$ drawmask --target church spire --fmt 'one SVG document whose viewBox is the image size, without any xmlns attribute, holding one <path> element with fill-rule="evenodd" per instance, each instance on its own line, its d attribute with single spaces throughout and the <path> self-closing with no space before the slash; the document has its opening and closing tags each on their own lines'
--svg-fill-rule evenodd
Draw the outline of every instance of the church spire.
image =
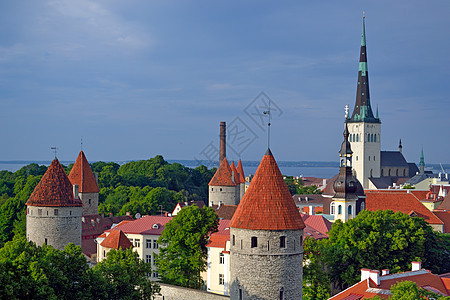
<svg viewBox="0 0 450 300">
<path fill-rule="evenodd" d="M 369 83 L 368 76 L 367 57 L 366 46 L 365 23 L 365 17 L 363 14 L 363 23 L 361 41 L 360 57 L 358 75 L 357 91 L 355 107 L 352 116 L 349 121 L 352 122 L 361 122 L 379 123 L 380 121 L 378 117 L 374 117 L 370 102 Z"/>
<path fill-rule="evenodd" d="M 423 145 L 422 147 L 420 159 L 419 166 L 419 172 L 420 174 L 424 174 L 425 168 L 424 156 L 423 151 Z"/>
</svg>

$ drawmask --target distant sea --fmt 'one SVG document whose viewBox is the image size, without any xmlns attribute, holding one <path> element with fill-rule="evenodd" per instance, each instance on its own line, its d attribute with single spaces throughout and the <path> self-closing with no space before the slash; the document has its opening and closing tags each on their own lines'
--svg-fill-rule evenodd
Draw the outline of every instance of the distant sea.
<svg viewBox="0 0 450 300">
<path fill-rule="evenodd" d="M 278 165 L 283 175 L 292 176 L 317 177 L 320 178 L 331 178 L 339 172 L 339 167 L 338 162 L 301 161 L 277 161 Z M 0 170 L 6 170 L 14 172 L 31 163 L 37 163 L 40 165 L 49 165 L 52 161 L 0 161 Z M 166 160 L 170 163 L 179 163 L 190 168 L 195 168 L 202 164 L 209 168 L 218 167 L 218 163 L 216 162 L 211 163 L 207 161 L 185 160 Z M 260 162 L 258 161 L 242 161 L 245 175 L 254 174 Z M 437 173 L 441 172 L 441 165 L 433 164 L 431 165 L 427 165 L 426 169 Z M 75 161 L 61 161 L 62 164 L 67 165 L 73 163 Z M 450 165 L 446 164 L 443 166 L 446 171 L 450 169 Z M 117 161 L 117 163 L 121 165 L 130 161 Z"/>
</svg>

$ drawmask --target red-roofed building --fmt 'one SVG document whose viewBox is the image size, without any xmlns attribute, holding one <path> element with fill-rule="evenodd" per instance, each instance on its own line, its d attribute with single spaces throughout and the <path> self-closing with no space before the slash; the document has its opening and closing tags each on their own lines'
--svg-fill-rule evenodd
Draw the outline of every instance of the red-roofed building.
<svg viewBox="0 0 450 300">
<path fill-rule="evenodd" d="M 239 175 L 235 167 L 233 171 L 226 158 L 224 158 L 221 162 L 218 169 L 209 183 L 209 206 L 221 204 L 231 205 L 235 205 L 239 204 L 240 200 L 240 190 Z"/>
<path fill-rule="evenodd" d="M 444 232 L 444 223 L 437 216 L 421 203 L 420 198 L 427 197 L 422 192 L 409 190 L 394 190 L 365 190 L 366 197 L 366 209 L 371 211 L 382 210 L 391 210 L 395 212 L 399 211 L 409 215 L 424 218 L 427 223 L 435 230 L 440 232 Z"/>
<path fill-rule="evenodd" d="M 391 294 L 391 286 L 403 281 L 411 281 L 416 283 L 419 288 L 422 288 L 440 295 L 450 296 L 447 274 L 440 275 L 436 275 L 427 270 L 421 268 L 421 264 L 418 262 L 412 262 L 412 271 L 393 274 L 389 274 L 389 270 L 383 270 L 381 276 L 378 270 L 361 269 L 361 281 L 330 298 L 330 300 L 364 299 L 371 298 L 377 295 L 383 299 L 388 299 Z"/>
<path fill-rule="evenodd" d="M 26 203 L 27 207 L 26 226 L 26 230 L 27 240 L 35 242 L 39 247 L 43 244 L 48 244 L 59 250 L 63 250 L 67 244 L 72 243 L 76 245 L 81 245 L 81 227 L 82 201 L 78 199 L 77 186 L 72 185 L 59 161 L 55 158 L 50 165 Z"/>
<path fill-rule="evenodd" d="M 157 241 L 165 227 L 165 226 L 173 217 L 161 216 L 149 216 L 147 215 L 139 219 L 131 221 L 123 221 L 116 226 L 105 231 L 106 239 L 113 231 L 122 231 L 132 244 L 133 246 L 133 250 L 137 252 L 140 259 L 144 260 L 147 263 L 151 263 L 154 267 L 155 259 L 155 254 L 159 253 Z M 100 236 L 96 239 L 98 244 L 97 253 L 98 258 L 101 258 L 102 253 L 101 245 L 105 238 Z M 155 270 L 152 275 L 153 279 L 157 279 L 158 275 Z"/>
<path fill-rule="evenodd" d="M 83 203 L 83 215 L 94 215 L 98 214 L 98 201 L 99 189 L 96 178 L 92 171 L 83 151 L 80 151 L 75 163 L 73 166 L 69 175 L 69 179 L 72 185 L 79 185 L 79 197 Z"/>
<path fill-rule="evenodd" d="M 221 219 L 219 223 L 218 231 L 212 234 L 207 245 L 208 250 L 207 267 L 207 276 L 206 280 L 207 286 L 207 291 L 225 295 L 229 295 L 230 264 L 230 229 L 229 225 L 231 221 Z"/>
<path fill-rule="evenodd" d="M 308 236 L 318 240 L 328 238 L 328 233 L 331 229 L 332 223 L 325 218 L 321 215 L 313 215 L 301 214 L 301 216 L 305 225 L 303 240 Z"/>
<path fill-rule="evenodd" d="M 172 216 L 176 216 L 180 210 L 184 207 L 188 207 L 194 205 L 195 205 L 200 208 L 203 208 L 205 205 L 206 204 L 202 201 L 190 201 L 188 202 L 181 202 L 177 203 L 177 204 L 172 213 Z"/>
<path fill-rule="evenodd" d="M 111 249 L 115 249 L 118 250 L 120 249 L 125 250 L 133 247 L 132 243 L 130 241 L 126 236 L 121 230 L 115 230 L 105 237 L 103 241 L 99 244 L 98 256 L 98 260 L 100 261 L 106 258 L 107 254 Z"/>
<path fill-rule="evenodd" d="M 302 299 L 302 274 L 303 230 L 305 226 L 271 151 L 268 149 L 261 162 L 230 223 L 231 242 L 230 247 L 231 258 L 229 287 L 231 299 L 249 298 L 260 299 Z"/>
</svg>

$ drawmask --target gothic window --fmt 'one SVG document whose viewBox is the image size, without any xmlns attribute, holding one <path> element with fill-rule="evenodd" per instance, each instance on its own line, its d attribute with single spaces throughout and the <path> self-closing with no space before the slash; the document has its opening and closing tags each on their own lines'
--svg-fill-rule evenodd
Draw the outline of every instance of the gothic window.
<svg viewBox="0 0 450 300">
<path fill-rule="evenodd" d="M 374 138 L 374 142 L 377 142 L 377 135 L 375 133 Z"/>
<path fill-rule="evenodd" d="M 373 177 L 373 169 L 371 169 L 370 172 L 370 177 Z"/>
<path fill-rule="evenodd" d="M 381 176 L 384 176 L 384 171 L 385 170 L 381 169 Z"/>
<path fill-rule="evenodd" d="M 280 248 L 285 248 L 286 246 L 286 238 L 285 236 L 281 236 L 280 239 Z"/>
<path fill-rule="evenodd" d="M 352 214 L 352 205 L 349 205 L 348 208 L 348 215 L 351 216 Z"/>
<path fill-rule="evenodd" d="M 253 248 L 257 247 L 257 237 L 251 237 L 251 248 Z"/>
<path fill-rule="evenodd" d="M 338 213 L 339 215 L 342 214 L 342 206 L 340 205 L 338 205 Z"/>
<path fill-rule="evenodd" d="M 335 214 L 335 203 L 333 202 L 331 202 L 330 207 L 330 214 L 333 215 Z"/>
</svg>

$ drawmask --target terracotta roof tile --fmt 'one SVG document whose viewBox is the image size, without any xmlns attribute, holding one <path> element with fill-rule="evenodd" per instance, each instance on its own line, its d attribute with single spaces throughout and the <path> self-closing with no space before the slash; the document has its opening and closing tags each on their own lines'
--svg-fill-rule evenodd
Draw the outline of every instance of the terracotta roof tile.
<svg viewBox="0 0 450 300">
<path fill-rule="evenodd" d="M 241 183 L 245 183 L 245 176 L 243 168 L 242 162 L 240 159 L 237 166 L 237 171 L 239 174 L 239 182 Z"/>
<path fill-rule="evenodd" d="M 76 161 L 69 175 L 69 178 L 73 186 L 76 183 L 79 187 L 79 193 L 98 193 L 99 189 L 94 175 L 86 158 L 83 152 L 84 151 L 80 151 Z"/>
<path fill-rule="evenodd" d="M 231 227 L 238 228 L 258 230 L 297 230 L 305 228 L 305 224 L 303 222 L 296 206 L 275 160 L 269 148 L 261 162 L 250 185 L 240 203 L 231 221 Z"/>
<path fill-rule="evenodd" d="M 104 247 L 109 248 L 117 249 L 121 248 L 124 250 L 129 248 L 132 247 L 132 243 L 130 241 L 126 236 L 121 230 L 116 230 L 114 231 L 113 231 L 102 241 L 100 245 Z"/>
<path fill-rule="evenodd" d="M 59 161 L 55 158 L 50 165 L 26 203 L 26 205 L 37 206 L 49 206 L 53 207 L 66 206 L 82 206 L 82 202 L 78 199 L 74 199 L 73 191 L 73 187 L 64 170 Z"/>
<path fill-rule="evenodd" d="M 401 273 L 402 277 L 396 277 L 397 274 L 391 274 L 392 276 L 386 275 L 387 278 L 380 277 L 380 289 L 386 289 L 390 290 L 391 286 L 399 282 L 408 280 L 416 283 L 418 287 L 423 287 L 428 286 L 438 290 L 446 295 L 449 295 L 444 283 L 441 277 L 423 269 L 418 271 L 413 271 Z M 395 278 L 389 278 L 393 277 Z"/>
<path fill-rule="evenodd" d="M 395 212 L 399 211 L 404 213 L 409 214 L 413 211 L 418 216 L 423 218 L 430 224 L 443 224 L 442 221 L 419 201 L 421 194 L 413 192 L 408 193 L 406 190 L 365 190 L 366 197 L 366 209 L 371 211 L 382 210 L 391 210 Z M 416 197 L 417 194 L 420 197 Z"/>
<path fill-rule="evenodd" d="M 210 186 L 236 186 L 236 182 L 232 180 L 232 171 L 228 162 L 226 158 L 224 158 L 220 164 L 219 167 L 213 177 L 209 183 Z"/>
<path fill-rule="evenodd" d="M 172 220 L 172 217 L 160 216 L 149 216 L 147 215 L 139 219 L 129 222 L 121 222 L 115 227 L 107 231 L 113 231 L 119 229 L 125 233 L 149 235 L 161 235 L 161 232 L 165 229 L 165 224 Z"/>
<path fill-rule="evenodd" d="M 216 247 L 226 249 L 226 242 L 231 240 L 230 239 L 230 220 L 220 220 L 219 222 L 218 231 L 212 234 L 208 242 L 207 247 Z"/>
<path fill-rule="evenodd" d="M 368 279 L 367 280 L 361 281 L 357 283 L 345 290 L 335 295 L 328 300 L 336 300 L 353 299 L 351 298 L 346 298 L 352 295 L 361 295 L 363 296 L 358 299 L 363 299 L 372 298 L 376 295 L 377 295 L 383 299 L 388 299 L 389 295 L 387 295 L 383 294 L 381 290 L 368 289 L 375 286 L 376 286 L 373 282 L 372 280 Z"/>
<path fill-rule="evenodd" d="M 305 225 L 309 226 L 315 229 L 328 237 L 328 233 L 331 229 L 332 223 L 321 215 L 308 215 L 302 214 L 301 216 Z"/>
<path fill-rule="evenodd" d="M 440 211 L 434 210 L 433 212 L 444 224 L 444 233 L 450 233 L 450 211 Z"/>
</svg>

